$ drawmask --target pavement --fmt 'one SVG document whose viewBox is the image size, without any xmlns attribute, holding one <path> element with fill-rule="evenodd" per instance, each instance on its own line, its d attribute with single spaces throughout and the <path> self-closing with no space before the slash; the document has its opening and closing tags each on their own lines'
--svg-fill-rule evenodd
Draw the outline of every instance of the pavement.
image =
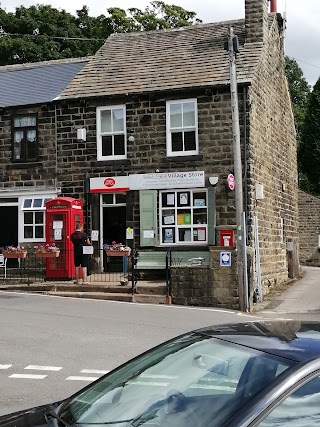
<svg viewBox="0 0 320 427">
<path fill-rule="evenodd" d="M 275 290 L 271 291 L 270 294 L 266 295 L 263 302 L 258 302 L 254 307 L 254 312 L 270 312 L 282 314 L 285 313 L 320 313 L 320 267 L 302 266 L 302 273 L 300 277 L 287 282 Z"/>
<path fill-rule="evenodd" d="M 119 284 L 119 282 L 94 282 L 87 285 L 76 285 L 72 282 L 47 282 L 28 284 L 14 283 L 8 284 L 0 284 L 0 290 L 11 291 L 39 293 L 58 296 L 111 300 L 146 303 L 165 304 L 171 303 L 171 299 L 167 295 L 167 289 L 164 281 L 146 281 L 140 280 L 137 285 L 136 292 L 132 294 L 131 282 L 124 286 Z M 253 306 L 252 314 L 257 313 L 273 313 L 278 314 L 289 313 L 314 313 L 312 314 L 320 313 L 320 267 L 306 266 L 302 266 L 300 278 L 294 279 L 282 284 L 265 296 L 263 302 L 259 302 Z"/>
</svg>

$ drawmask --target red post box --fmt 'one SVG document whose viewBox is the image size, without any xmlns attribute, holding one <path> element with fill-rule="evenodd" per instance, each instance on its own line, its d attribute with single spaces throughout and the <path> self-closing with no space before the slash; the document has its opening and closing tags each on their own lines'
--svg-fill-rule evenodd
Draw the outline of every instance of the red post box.
<svg viewBox="0 0 320 427">
<path fill-rule="evenodd" d="M 223 229 L 225 230 L 220 230 L 220 246 L 234 246 L 234 231 L 231 229 Z"/>
<path fill-rule="evenodd" d="M 73 243 L 71 242 L 70 235 L 75 231 L 77 222 L 83 224 L 84 220 L 83 208 L 83 204 L 80 200 L 69 197 L 58 197 L 51 200 L 46 203 L 46 243 L 54 243 L 60 250 L 60 255 L 56 258 L 48 258 L 46 261 L 46 278 L 52 278 L 71 279 L 75 277 L 75 273 L 73 249 Z"/>
</svg>

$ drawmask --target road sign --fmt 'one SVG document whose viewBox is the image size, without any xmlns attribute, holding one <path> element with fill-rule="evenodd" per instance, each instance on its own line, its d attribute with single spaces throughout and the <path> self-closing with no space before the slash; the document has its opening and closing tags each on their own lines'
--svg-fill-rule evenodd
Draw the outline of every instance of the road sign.
<svg viewBox="0 0 320 427">
<path fill-rule="evenodd" d="M 229 174 L 227 178 L 228 185 L 230 190 L 234 190 L 235 186 L 234 174 L 233 176 L 233 174 Z"/>
<path fill-rule="evenodd" d="M 220 266 L 224 266 L 229 267 L 231 266 L 231 252 L 220 252 Z"/>
</svg>

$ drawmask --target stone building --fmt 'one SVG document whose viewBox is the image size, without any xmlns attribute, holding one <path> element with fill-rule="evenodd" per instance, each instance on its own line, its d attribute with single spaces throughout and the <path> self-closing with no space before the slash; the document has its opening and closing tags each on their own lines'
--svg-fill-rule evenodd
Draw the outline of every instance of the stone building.
<svg viewBox="0 0 320 427">
<path fill-rule="evenodd" d="M 51 103 L 46 105 L 43 130 L 39 129 L 39 143 L 44 140 L 44 131 L 52 133 L 37 165 L 45 168 L 45 160 L 49 161 L 53 187 L 61 190 L 62 195 L 86 199 L 86 229 L 99 231 L 98 249 L 105 243 L 126 240 L 129 245 L 139 249 L 140 254 L 151 253 L 155 258 L 171 249 L 179 259 L 198 256 L 209 261 L 205 266 L 177 266 L 172 269 L 172 302 L 186 304 L 211 305 L 238 308 L 239 302 L 235 263 L 236 256 L 232 234 L 236 226 L 234 192 L 229 189 L 227 179 L 234 170 L 229 67 L 228 53 L 224 49 L 230 26 L 239 40 L 239 53 L 236 59 L 243 168 L 244 209 L 247 220 L 247 245 L 252 256 L 252 267 L 250 271 L 250 298 L 258 285 L 260 294 L 288 278 L 288 250 L 296 246 L 298 230 L 296 144 L 293 118 L 284 67 L 283 38 L 283 20 L 278 13 L 268 13 L 269 0 L 245 0 L 245 19 L 167 30 L 113 35 Z M 17 186 L 35 186 L 48 170 L 37 170 L 37 179 L 24 172 L 14 179 L 9 172 L 15 165 L 10 156 L 9 116 L 2 115 L 2 146 L 6 146 L 2 159 L 7 165 L 3 176 L 2 193 Z M 221 252 L 231 253 L 231 265 L 222 266 Z M 255 254 L 259 255 L 257 264 Z"/>
<path fill-rule="evenodd" d="M 320 266 L 320 198 L 307 193 L 299 189 L 299 250 L 300 260 L 302 264 L 307 264 L 316 266 Z"/>
</svg>

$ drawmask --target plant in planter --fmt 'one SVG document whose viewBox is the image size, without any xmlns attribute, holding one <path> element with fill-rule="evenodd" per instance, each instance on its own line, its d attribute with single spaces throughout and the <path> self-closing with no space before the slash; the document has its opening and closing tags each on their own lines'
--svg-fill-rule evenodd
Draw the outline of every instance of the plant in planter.
<svg viewBox="0 0 320 427">
<path fill-rule="evenodd" d="M 55 243 L 46 243 L 48 244 L 43 244 L 34 246 L 35 256 L 39 258 L 44 257 L 59 257 L 60 253 L 60 251 L 59 247 L 56 246 Z"/>
<path fill-rule="evenodd" d="M 10 245 L 2 249 L 2 252 L 5 258 L 25 258 L 27 255 L 27 253 L 26 249 L 22 246 L 18 245 L 17 247 Z"/>
<path fill-rule="evenodd" d="M 117 243 L 114 241 L 110 244 L 105 244 L 104 243 L 103 248 L 108 256 L 129 256 L 131 252 L 131 248 L 128 246 L 124 245 L 121 243 Z"/>
</svg>

